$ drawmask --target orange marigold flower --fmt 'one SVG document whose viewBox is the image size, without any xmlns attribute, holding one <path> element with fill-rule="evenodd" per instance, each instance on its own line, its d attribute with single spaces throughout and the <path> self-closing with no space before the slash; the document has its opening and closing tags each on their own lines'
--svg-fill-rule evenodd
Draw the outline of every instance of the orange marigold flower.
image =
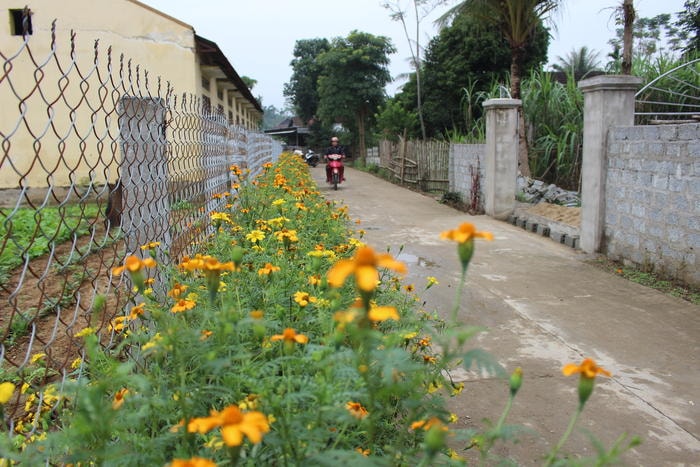
<svg viewBox="0 0 700 467">
<path fill-rule="evenodd" d="M 265 313 L 261 310 L 252 310 L 249 315 L 253 319 L 254 319 L 258 320 L 263 318 L 264 314 Z"/>
<path fill-rule="evenodd" d="M 131 320 L 133 320 L 137 318 L 143 314 L 145 310 L 145 303 L 140 303 L 140 304 L 133 306 L 130 311 L 129 318 Z"/>
<path fill-rule="evenodd" d="M 271 273 L 280 271 L 281 269 L 280 267 L 272 265 L 271 263 L 266 263 L 264 267 L 259 269 L 258 271 L 258 275 L 263 276 L 269 276 Z"/>
<path fill-rule="evenodd" d="M 177 283 L 176 283 L 170 291 L 168 291 L 167 295 L 174 298 L 179 298 L 189 287 L 189 286 Z"/>
<path fill-rule="evenodd" d="M 395 307 L 387 306 L 378 306 L 374 307 L 371 307 L 368 314 L 368 318 L 372 321 L 376 322 L 380 322 L 385 321 L 391 319 L 397 321 L 400 319 L 399 315 Z"/>
<path fill-rule="evenodd" d="M 171 309 L 171 313 L 177 313 L 186 311 L 191 309 L 196 306 L 196 302 L 192 300 L 184 299 L 180 299 Z"/>
<path fill-rule="evenodd" d="M 578 373 L 580 373 L 583 378 L 594 379 L 599 374 L 609 377 L 612 376 L 610 372 L 598 366 L 593 359 L 587 358 L 579 365 L 569 363 L 563 367 L 562 372 L 566 377 Z"/>
<path fill-rule="evenodd" d="M 309 340 L 307 336 L 302 334 L 297 334 L 295 330 L 291 328 L 286 328 L 282 334 L 275 335 L 271 336 L 270 341 L 278 341 L 282 340 L 286 342 L 295 342 L 301 344 L 306 344 Z"/>
<path fill-rule="evenodd" d="M 216 467 L 216 463 L 213 461 L 205 458 L 197 457 L 193 457 L 189 459 L 174 459 L 169 465 L 169 467 Z"/>
<path fill-rule="evenodd" d="M 123 405 L 125 396 L 130 392 L 127 388 L 123 388 L 116 392 L 113 400 L 112 407 L 115 410 L 117 410 Z"/>
<path fill-rule="evenodd" d="M 142 260 L 136 256 L 130 254 L 125 260 L 123 266 L 116 267 L 112 269 L 113 275 L 118 276 L 122 274 L 126 270 L 132 274 L 140 271 L 144 268 L 153 268 L 157 264 L 153 258 L 146 258 Z"/>
<path fill-rule="evenodd" d="M 297 291 L 294 295 L 294 301 L 302 307 L 306 307 L 310 303 L 316 302 L 317 301 L 316 297 L 310 296 L 309 292 Z"/>
<path fill-rule="evenodd" d="M 212 331 L 208 330 L 203 330 L 201 331 L 200 340 L 202 340 L 203 341 L 209 338 L 213 333 Z"/>
<path fill-rule="evenodd" d="M 464 221 L 457 229 L 442 232 L 440 236 L 441 238 L 455 241 L 458 243 L 463 243 L 468 241 L 473 238 L 483 238 L 487 240 L 493 240 L 493 234 L 489 232 L 478 232 L 473 224 Z"/>
<path fill-rule="evenodd" d="M 244 413 L 235 405 L 230 405 L 220 412 L 212 410 L 209 417 L 196 418 L 191 420 L 188 425 L 188 432 L 206 433 L 219 426 L 224 443 L 228 446 L 240 446 L 243 442 L 244 436 L 255 444 L 259 443 L 265 433 L 269 432 L 269 422 L 267 418 L 263 413 L 255 411 Z"/>
<path fill-rule="evenodd" d="M 436 417 L 432 417 L 427 420 L 421 420 L 413 422 L 410 427 L 412 430 L 422 429 L 426 431 L 430 430 L 433 427 L 437 427 L 444 431 L 448 430 L 447 426 L 445 426 L 441 420 Z"/>
<path fill-rule="evenodd" d="M 364 419 L 368 415 L 368 411 L 358 402 L 350 401 L 346 403 L 346 408 L 350 413 L 354 417 L 358 419 Z"/>
<path fill-rule="evenodd" d="M 381 267 L 390 269 L 404 275 L 407 271 L 405 264 L 392 258 L 390 254 L 376 254 L 371 247 L 365 246 L 359 248 L 352 259 L 338 261 L 332 266 L 327 275 L 329 284 L 333 287 L 340 287 L 349 275 L 354 275 L 358 289 L 364 292 L 370 292 L 375 290 L 379 278 L 379 274 L 377 268 Z"/>
</svg>

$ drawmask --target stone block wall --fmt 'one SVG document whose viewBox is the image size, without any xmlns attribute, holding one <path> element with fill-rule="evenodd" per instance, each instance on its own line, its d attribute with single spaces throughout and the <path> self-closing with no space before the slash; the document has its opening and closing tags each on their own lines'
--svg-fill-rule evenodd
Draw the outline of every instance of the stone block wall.
<svg viewBox="0 0 700 467">
<path fill-rule="evenodd" d="M 605 213 L 604 250 L 608 257 L 641 266 L 669 276 L 676 277 L 690 284 L 700 284 L 700 124 L 693 124 L 622 127 L 614 127 L 609 130 L 607 146 L 607 173 L 605 191 Z"/>
<path fill-rule="evenodd" d="M 471 198 L 472 184 L 471 167 L 475 170 L 479 167 L 480 187 L 480 191 L 479 196 L 483 204 L 483 192 L 485 180 L 484 171 L 484 166 L 485 144 L 451 144 L 449 155 L 449 191 L 459 193 L 463 201 L 468 203 Z"/>
</svg>

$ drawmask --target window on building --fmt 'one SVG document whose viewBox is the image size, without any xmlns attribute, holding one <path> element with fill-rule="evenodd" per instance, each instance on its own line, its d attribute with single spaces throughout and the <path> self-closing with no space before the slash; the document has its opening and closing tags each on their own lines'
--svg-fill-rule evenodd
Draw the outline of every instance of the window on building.
<svg viewBox="0 0 700 467">
<path fill-rule="evenodd" d="M 210 83 L 209 79 L 203 76 L 202 75 L 201 82 L 203 88 L 208 90 L 210 85 Z"/>
<path fill-rule="evenodd" d="M 24 12 L 26 11 L 23 9 L 9 9 L 12 29 L 12 35 L 19 36 L 23 36 L 25 29 L 24 21 L 25 17 Z M 28 35 L 32 35 L 33 31 L 31 19 L 31 10 L 27 9 L 26 22 L 26 29 Z"/>
</svg>

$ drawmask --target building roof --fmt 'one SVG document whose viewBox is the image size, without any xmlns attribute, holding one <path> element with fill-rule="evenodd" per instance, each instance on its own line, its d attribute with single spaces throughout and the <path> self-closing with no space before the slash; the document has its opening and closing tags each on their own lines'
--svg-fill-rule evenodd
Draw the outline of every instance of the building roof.
<svg viewBox="0 0 700 467">
<path fill-rule="evenodd" d="M 237 91 L 247 100 L 260 112 L 263 113 L 263 109 L 258 101 L 252 94 L 250 90 L 235 70 L 216 43 L 195 34 L 195 41 L 197 53 L 199 55 L 201 64 L 207 66 L 215 66 L 221 69 L 229 80 L 235 85 Z"/>
</svg>

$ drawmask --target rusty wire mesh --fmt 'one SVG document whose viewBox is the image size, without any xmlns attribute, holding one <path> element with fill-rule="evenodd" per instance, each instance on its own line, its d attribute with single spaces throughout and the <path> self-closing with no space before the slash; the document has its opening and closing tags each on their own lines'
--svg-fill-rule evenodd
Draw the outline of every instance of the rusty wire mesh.
<svg viewBox="0 0 700 467">
<path fill-rule="evenodd" d="M 0 380 L 26 383 L 38 390 L 47 383 L 59 384 L 81 372 L 75 360 L 82 356 L 81 339 L 75 335 L 88 326 L 94 328 L 106 346 L 111 340 L 109 321 L 127 309 L 130 285 L 123 277 L 113 277 L 111 271 L 129 254 L 144 255 L 139 246 L 154 240 L 161 243 L 159 262 L 167 264 L 192 251 L 193 244 L 209 231 L 209 214 L 226 202 L 211 195 L 231 190 L 230 166 L 234 164 L 256 171 L 280 153 L 281 147 L 267 136 L 229 124 L 222 115 L 208 113 L 200 98 L 189 95 L 176 96 L 170 85 L 149 78 L 148 72 L 121 56 L 115 61 L 110 48 L 103 52 L 96 41 L 92 63 L 79 63 L 75 53 L 76 35 L 72 32 L 69 44 L 57 44 L 54 22 L 48 56 L 33 55 L 30 35 L 25 34 L 17 50 L 1 50 L 0 95 L 0 307 Z M 11 420 L 21 412 L 22 396 L 18 394 L 5 408 Z M 93 303 L 107 297 L 104 309 L 96 313 Z"/>
</svg>

